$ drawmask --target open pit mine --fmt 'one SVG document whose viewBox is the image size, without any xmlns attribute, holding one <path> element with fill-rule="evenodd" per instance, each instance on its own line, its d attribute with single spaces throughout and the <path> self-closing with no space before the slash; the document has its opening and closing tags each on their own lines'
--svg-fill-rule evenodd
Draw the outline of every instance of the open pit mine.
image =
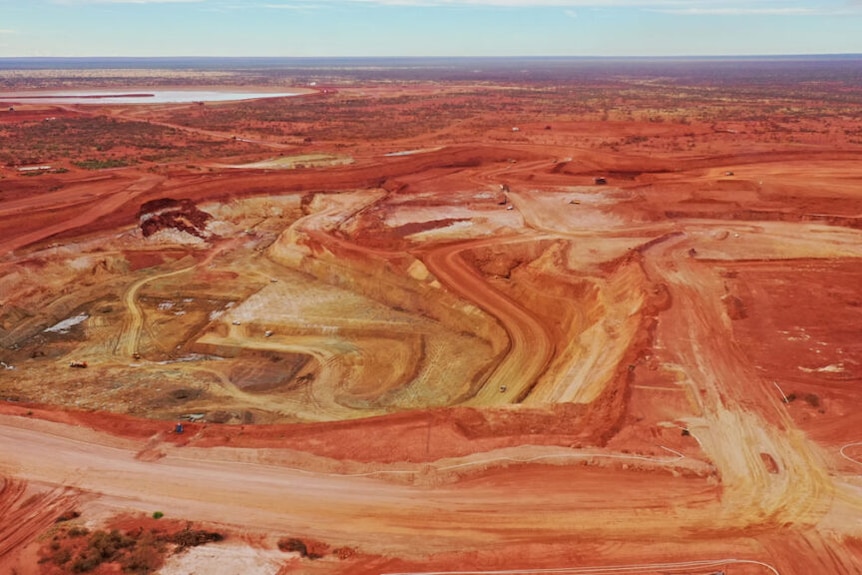
<svg viewBox="0 0 862 575">
<path fill-rule="evenodd" d="M 538 67 L 529 82 L 501 66 L 485 72 L 381 69 L 378 77 L 321 69 L 309 89 L 308 71 L 231 71 L 190 81 L 217 94 L 264 84 L 271 89 L 248 100 L 132 102 L 52 98 L 51 72 L 0 78 L 0 574 L 53 575 L 66 573 L 449 574 L 824 575 L 862 573 L 862 163 L 862 87 L 844 67 L 794 68 L 793 63 L 748 62 L 733 70 L 702 62 L 682 67 L 647 63 L 609 70 Z M 109 87 L 139 94 L 149 78 L 115 70 Z M 84 80 L 75 93 L 104 92 L 105 74 Z M 765 77 L 758 65 L 782 71 Z"/>
</svg>

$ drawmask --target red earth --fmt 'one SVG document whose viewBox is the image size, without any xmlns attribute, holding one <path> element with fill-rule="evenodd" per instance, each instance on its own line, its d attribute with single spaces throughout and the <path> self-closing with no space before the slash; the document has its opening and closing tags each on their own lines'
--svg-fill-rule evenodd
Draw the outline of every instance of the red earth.
<svg viewBox="0 0 862 575">
<path fill-rule="evenodd" d="M 652 84 L 633 78 L 597 79 L 576 89 L 570 83 L 332 80 L 337 87 L 296 98 L 237 103 L 137 106 L 24 104 L 0 115 L 0 135 L 17 139 L 0 173 L 0 486 L 0 572 L 47 575 L 62 572 L 85 553 L 89 540 L 68 535 L 71 528 L 128 533 L 192 524 L 227 537 L 183 553 L 161 547 L 148 572 L 222 568 L 259 573 L 464 573 L 815 574 L 862 572 L 862 441 L 856 407 L 862 375 L 862 189 L 860 121 L 851 111 L 862 93 L 849 82 L 841 98 L 795 89 L 795 79 L 754 86 L 732 76 L 716 88 L 705 75 Z M 63 154 L 44 145 L 56 122 L 64 126 Z M 123 559 L 117 555 L 91 572 L 120 572 Z M 19 168 L 37 164 L 51 167 L 38 175 Z"/>
</svg>

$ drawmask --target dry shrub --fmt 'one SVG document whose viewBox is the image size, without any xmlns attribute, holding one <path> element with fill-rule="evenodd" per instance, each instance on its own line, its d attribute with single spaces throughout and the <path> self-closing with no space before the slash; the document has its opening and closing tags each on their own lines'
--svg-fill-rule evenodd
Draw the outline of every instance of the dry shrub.
<svg viewBox="0 0 862 575">
<path fill-rule="evenodd" d="M 307 547 L 301 539 L 295 538 L 281 538 L 277 544 L 280 551 L 287 552 L 297 552 L 303 557 L 307 557 L 308 553 Z"/>
<path fill-rule="evenodd" d="M 170 540 L 182 550 L 187 548 L 201 545 L 212 542 L 218 542 L 223 540 L 224 536 L 220 533 L 203 530 L 192 530 L 188 525 L 185 529 L 175 534 Z"/>
<path fill-rule="evenodd" d="M 280 551 L 287 552 L 294 552 L 299 553 L 301 557 L 313 560 L 322 558 L 324 555 L 322 548 L 329 548 L 324 544 L 319 544 L 313 543 L 309 544 L 298 538 L 281 538 L 277 544 Z"/>
<path fill-rule="evenodd" d="M 146 575 L 155 572 L 163 565 L 166 555 L 174 545 L 178 552 L 190 547 L 223 540 L 224 536 L 216 532 L 193 529 L 189 523 L 183 530 L 171 531 L 153 528 L 146 530 L 142 527 L 122 533 L 119 529 L 91 531 L 77 525 L 58 532 L 42 551 L 41 564 L 52 564 L 60 569 L 45 571 L 52 573 L 87 573 L 95 571 L 103 564 L 117 564 L 124 573 Z"/>
</svg>

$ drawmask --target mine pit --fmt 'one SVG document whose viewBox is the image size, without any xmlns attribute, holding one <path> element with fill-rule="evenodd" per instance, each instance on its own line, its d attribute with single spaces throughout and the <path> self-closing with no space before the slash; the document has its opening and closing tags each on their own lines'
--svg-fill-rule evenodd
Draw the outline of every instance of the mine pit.
<svg viewBox="0 0 862 575">
<path fill-rule="evenodd" d="M 0 572 L 52 575 L 68 572 L 88 547 L 114 541 L 158 559 L 162 575 L 197 571 L 356 573 L 540 572 L 763 575 L 862 573 L 860 391 L 862 380 L 862 206 L 858 114 L 862 94 L 840 58 L 822 69 L 781 61 L 781 74 L 762 74 L 759 62 L 638 62 L 617 75 L 590 66 L 562 74 L 571 63 L 532 61 L 531 76 L 503 68 L 441 78 L 424 68 L 304 71 L 327 88 L 294 90 L 295 78 L 277 69 L 228 71 L 218 98 L 247 94 L 252 100 L 135 105 L 129 79 L 89 90 L 86 105 L 49 88 L 39 100 L 10 99 L 15 110 L 0 115 L 0 435 Z M 106 549 L 96 575 L 122 570 L 132 552 Z M 149 101 L 186 90 L 169 74 Z M 170 557 L 173 547 L 209 534 L 226 535 Z M 121 105 L 109 100 L 108 93 L 130 95 Z"/>
</svg>

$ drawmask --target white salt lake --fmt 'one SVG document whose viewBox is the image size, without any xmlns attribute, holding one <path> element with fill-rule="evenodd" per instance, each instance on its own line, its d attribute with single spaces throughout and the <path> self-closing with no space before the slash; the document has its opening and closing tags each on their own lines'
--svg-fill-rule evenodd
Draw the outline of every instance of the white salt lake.
<svg viewBox="0 0 862 575">
<path fill-rule="evenodd" d="M 21 92 L 9 94 L 0 94 L 0 101 L 23 103 L 70 104 L 96 104 L 105 105 L 128 104 L 151 104 L 236 101 L 265 98 L 279 98 L 299 95 L 303 92 L 266 92 L 219 90 L 165 90 L 129 89 L 127 90 L 68 90 L 33 92 Z"/>
</svg>

